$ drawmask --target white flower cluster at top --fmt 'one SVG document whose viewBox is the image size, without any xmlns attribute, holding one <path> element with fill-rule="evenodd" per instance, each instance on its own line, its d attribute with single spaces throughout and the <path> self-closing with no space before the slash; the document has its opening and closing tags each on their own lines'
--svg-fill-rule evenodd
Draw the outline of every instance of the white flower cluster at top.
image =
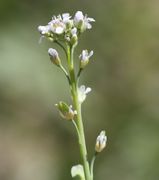
<svg viewBox="0 0 159 180">
<path fill-rule="evenodd" d="M 53 41 L 64 41 L 69 42 L 73 44 L 77 42 L 78 36 L 87 29 L 91 29 L 92 27 L 91 22 L 92 22 L 96 21 L 92 18 L 86 16 L 88 15 L 82 15 L 84 14 L 80 11 L 78 11 L 74 14 L 76 15 L 72 18 L 69 13 L 65 13 L 61 15 L 55 16 L 53 16 L 51 21 L 45 26 L 40 26 L 39 25 L 38 30 L 42 36 L 46 37 Z"/>
</svg>

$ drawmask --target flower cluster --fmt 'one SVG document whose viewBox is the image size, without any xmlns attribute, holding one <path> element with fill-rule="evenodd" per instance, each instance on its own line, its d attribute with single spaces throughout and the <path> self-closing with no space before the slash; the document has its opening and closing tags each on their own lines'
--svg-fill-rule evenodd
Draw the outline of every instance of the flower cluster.
<svg viewBox="0 0 159 180">
<path fill-rule="evenodd" d="M 72 18 L 69 13 L 65 13 L 61 15 L 55 16 L 53 16 L 51 21 L 45 26 L 40 26 L 39 25 L 38 30 L 42 36 L 46 37 L 52 41 L 58 41 L 58 40 L 62 41 L 66 41 L 72 44 L 74 44 L 76 43 L 78 39 L 78 35 L 83 32 L 87 29 L 91 29 L 92 25 L 90 23 L 96 21 L 92 18 L 86 16 L 88 15 L 82 15 L 84 14 L 80 11 L 78 11 L 74 14 L 76 15 Z"/>
</svg>

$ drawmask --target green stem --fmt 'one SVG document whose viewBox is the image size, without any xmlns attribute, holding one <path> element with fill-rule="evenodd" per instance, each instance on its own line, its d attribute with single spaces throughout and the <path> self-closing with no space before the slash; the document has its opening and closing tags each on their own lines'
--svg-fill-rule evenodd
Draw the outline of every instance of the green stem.
<svg viewBox="0 0 159 180">
<path fill-rule="evenodd" d="M 66 70 L 62 65 L 61 63 L 59 66 L 64 73 L 69 83 L 70 85 L 71 83 L 71 82 L 68 74 Z"/>
<path fill-rule="evenodd" d="M 94 164 L 97 154 L 97 153 L 96 151 L 91 161 L 90 169 L 91 175 L 91 180 L 93 180 L 93 172 Z"/>
<path fill-rule="evenodd" d="M 67 58 L 67 52 L 65 48 L 59 41 L 55 40 L 54 42 L 60 46 L 64 51 Z"/>
<path fill-rule="evenodd" d="M 76 123 L 73 119 L 72 122 L 75 127 L 78 137 L 79 143 L 81 142 L 80 135 L 80 134 Z"/>
<path fill-rule="evenodd" d="M 85 139 L 83 123 L 82 119 L 81 110 L 81 105 L 78 99 L 78 92 L 77 81 L 75 76 L 73 60 L 74 47 L 70 47 L 68 44 L 67 48 L 68 62 L 68 67 L 70 75 L 71 85 L 71 93 L 75 109 L 76 109 L 77 113 L 76 123 L 78 128 L 80 139 L 79 143 L 80 153 L 83 164 L 84 171 L 86 180 L 91 180 L 90 170 L 89 165 L 89 163 L 87 159 L 87 152 Z"/>
<path fill-rule="evenodd" d="M 77 75 L 77 84 L 78 84 L 81 73 L 83 69 L 81 68 L 80 68 Z"/>
</svg>

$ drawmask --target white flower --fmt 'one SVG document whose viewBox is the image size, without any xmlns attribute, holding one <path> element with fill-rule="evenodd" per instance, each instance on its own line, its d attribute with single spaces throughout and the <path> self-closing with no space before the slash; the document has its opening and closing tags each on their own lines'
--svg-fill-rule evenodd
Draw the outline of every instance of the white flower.
<svg viewBox="0 0 159 180">
<path fill-rule="evenodd" d="M 89 18 L 86 17 L 88 16 L 85 16 L 85 24 L 87 29 L 91 29 L 92 27 L 93 26 L 89 23 L 91 22 L 95 22 L 95 19 L 87 17 Z"/>
<path fill-rule="evenodd" d="M 90 53 L 88 53 L 88 50 L 83 50 L 79 57 L 80 61 L 80 68 L 84 69 L 83 68 L 88 64 L 90 58 L 93 54 L 93 51 L 90 51 Z"/>
<path fill-rule="evenodd" d="M 88 53 L 88 50 L 83 50 L 79 57 L 81 61 L 86 61 L 88 59 L 93 55 L 93 51 L 90 51 L 90 53 Z"/>
<path fill-rule="evenodd" d="M 56 34 L 60 34 L 64 33 L 66 26 L 62 19 L 61 15 L 57 16 L 58 17 L 54 16 L 53 15 L 52 21 L 49 22 L 50 28 L 51 31 Z"/>
<path fill-rule="evenodd" d="M 86 98 L 87 94 L 91 91 L 91 88 L 89 87 L 86 88 L 84 85 L 81 85 L 78 89 L 78 94 L 79 102 L 82 103 L 83 103 Z"/>
<path fill-rule="evenodd" d="M 107 140 L 107 136 L 105 135 L 105 131 L 101 131 L 99 135 L 96 140 L 96 143 L 95 148 L 96 152 L 100 152 L 105 148 Z"/>
<path fill-rule="evenodd" d="M 53 62 L 51 63 L 55 63 L 54 64 L 59 66 L 61 62 L 57 51 L 55 49 L 51 48 L 49 48 L 48 53 L 50 57 L 50 60 Z"/>
<path fill-rule="evenodd" d="M 55 19 L 53 20 L 48 24 L 50 24 L 50 28 L 53 33 L 58 34 L 62 34 L 64 32 L 65 28 L 65 24 L 61 21 L 59 19 Z"/>
<path fill-rule="evenodd" d="M 62 16 L 63 22 L 68 22 L 66 21 L 70 20 L 71 17 L 69 13 L 63 13 Z"/>
<path fill-rule="evenodd" d="M 48 34 L 50 30 L 50 26 L 48 25 L 44 26 L 38 26 L 38 31 L 43 35 L 47 34 L 47 32 Z"/>
<path fill-rule="evenodd" d="M 81 32 L 85 31 L 87 29 L 91 29 L 92 27 L 93 26 L 89 23 L 94 22 L 96 21 L 92 18 L 87 17 L 87 15 L 84 16 L 82 12 L 81 11 L 77 11 L 74 17 L 74 25 L 79 29 L 80 29 Z"/>
<path fill-rule="evenodd" d="M 52 21 L 49 22 L 50 28 L 52 32 L 59 35 L 64 33 L 67 28 L 68 28 L 68 29 L 72 27 L 73 21 L 74 20 L 69 19 L 72 17 L 68 14 L 70 13 L 66 13 L 62 14 L 62 15 L 63 16 L 59 15 L 56 17 L 57 16 L 53 16 Z"/>
<path fill-rule="evenodd" d="M 66 13 L 62 14 L 62 20 L 65 25 L 69 25 L 72 26 L 73 21 L 70 19 L 71 17 L 69 13 Z"/>
</svg>

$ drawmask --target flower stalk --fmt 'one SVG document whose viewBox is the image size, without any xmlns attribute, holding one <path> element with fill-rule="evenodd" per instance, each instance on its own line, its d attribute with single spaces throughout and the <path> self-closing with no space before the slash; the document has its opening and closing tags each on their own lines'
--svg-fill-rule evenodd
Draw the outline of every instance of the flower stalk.
<svg viewBox="0 0 159 180">
<path fill-rule="evenodd" d="M 72 100 L 73 106 L 61 101 L 58 103 L 56 105 L 62 118 L 69 121 L 72 121 L 78 136 L 79 147 L 81 160 L 81 164 L 73 166 L 71 170 L 71 174 L 73 178 L 79 176 L 81 180 L 93 180 L 93 168 L 96 156 L 99 153 L 105 148 L 107 139 L 105 135 L 105 131 L 102 131 L 97 138 L 95 148 L 95 154 L 92 159 L 91 164 L 89 164 L 86 143 L 84 128 L 81 109 L 82 104 L 85 100 L 87 95 L 91 90 L 90 86 L 86 88 L 83 84 L 79 88 L 79 80 L 82 72 L 89 63 L 90 58 L 93 54 L 93 51 L 88 52 L 88 50 L 83 50 L 79 57 L 79 68 L 78 72 L 79 73 L 75 72 L 74 63 L 74 53 L 75 49 L 78 44 L 79 38 L 83 32 L 92 28 L 91 23 L 95 21 L 94 19 L 83 15 L 82 11 L 77 11 L 73 19 L 72 19 L 68 12 L 57 16 L 53 16 L 52 20 L 45 26 L 39 26 L 38 30 L 40 33 L 42 38 L 45 37 L 50 41 L 55 43 L 61 47 L 65 54 L 67 63 L 67 68 L 64 67 L 62 61 L 59 56 L 58 52 L 54 48 L 49 48 L 48 53 L 50 57 L 51 62 L 62 70 L 68 81 Z"/>
<path fill-rule="evenodd" d="M 74 106 L 77 112 L 77 116 L 76 120 L 79 133 L 80 139 L 79 138 L 79 143 L 80 153 L 83 164 L 84 172 L 86 179 L 87 180 L 91 180 L 89 165 L 87 158 L 87 150 L 86 146 L 84 130 L 82 118 L 81 111 L 81 103 L 79 101 L 78 95 L 77 80 L 75 76 L 74 67 L 73 58 L 74 52 L 74 48 L 72 47 L 68 47 L 68 61 L 69 69 L 71 84 L 71 93 Z"/>
</svg>

